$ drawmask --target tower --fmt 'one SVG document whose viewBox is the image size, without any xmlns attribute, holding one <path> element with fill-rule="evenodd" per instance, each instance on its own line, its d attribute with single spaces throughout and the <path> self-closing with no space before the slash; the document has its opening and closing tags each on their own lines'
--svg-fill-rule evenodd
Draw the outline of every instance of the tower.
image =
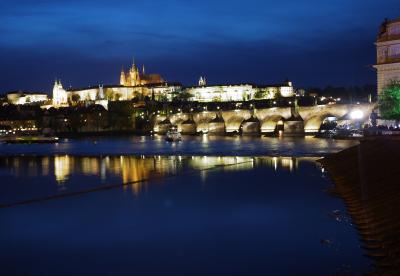
<svg viewBox="0 0 400 276">
<path fill-rule="evenodd" d="M 205 86 L 206 84 L 206 78 L 202 76 L 201 75 L 198 83 L 199 86 Z"/>
<path fill-rule="evenodd" d="M 66 90 L 64 89 L 61 83 L 61 81 L 56 79 L 53 88 L 53 105 L 55 106 L 59 106 L 64 105 L 68 103 L 67 94 Z"/>
<path fill-rule="evenodd" d="M 140 85 L 140 79 L 139 70 L 135 63 L 134 64 L 134 60 L 131 68 L 129 72 L 129 75 L 130 85 L 134 86 L 139 85 Z"/>
<path fill-rule="evenodd" d="M 400 81 L 400 18 L 393 20 L 389 20 L 387 19 L 381 24 L 377 40 L 375 44 L 377 49 L 377 64 L 374 66 L 377 71 L 377 78 L 378 96 L 385 87 L 393 81 Z"/>
<path fill-rule="evenodd" d="M 122 67 L 120 77 L 120 85 L 125 86 L 126 84 L 125 72 L 124 71 Z"/>
<path fill-rule="evenodd" d="M 162 77 L 158 74 L 146 74 L 145 67 L 146 66 L 142 65 L 141 69 L 136 65 L 134 60 L 133 59 L 132 64 L 132 65 L 127 72 L 122 69 L 121 71 L 120 78 L 120 85 L 125 86 L 136 86 L 152 84 L 160 84 L 165 82 Z"/>
</svg>

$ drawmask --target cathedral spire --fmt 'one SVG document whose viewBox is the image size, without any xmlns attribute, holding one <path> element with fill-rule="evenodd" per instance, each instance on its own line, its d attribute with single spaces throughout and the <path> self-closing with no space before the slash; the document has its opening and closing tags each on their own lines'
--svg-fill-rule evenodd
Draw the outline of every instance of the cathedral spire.
<svg viewBox="0 0 400 276">
<path fill-rule="evenodd" d="M 121 85 L 125 86 L 126 84 L 126 76 L 123 68 L 122 66 L 120 77 L 120 85 Z"/>
<path fill-rule="evenodd" d="M 134 56 L 132 59 L 132 68 L 134 69 L 136 67 L 135 62 Z"/>
<path fill-rule="evenodd" d="M 145 75 L 145 67 L 146 66 L 142 65 L 142 75 Z"/>
</svg>

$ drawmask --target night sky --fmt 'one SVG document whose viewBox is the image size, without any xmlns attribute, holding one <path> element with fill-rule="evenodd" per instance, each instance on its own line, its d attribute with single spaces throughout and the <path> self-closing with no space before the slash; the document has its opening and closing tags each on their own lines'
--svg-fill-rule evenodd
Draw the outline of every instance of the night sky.
<svg viewBox="0 0 400 276">
<path fill-rule="evenodd" d="M 119 82 L 119 75 L 122 65 L 126 68 L 131 64 L 133 56 L 139 64 L 145 63 L 148 73 L 159 73 L 170 82 L 177 81 L 187 85 L 196 84 L 200 75 L 205 75 L 209 83 L 233 83 L 250 82 L 263 84 L 280 82 L 289 77 L 297 87 L 336 85 L 358 85 L 375 83 L 375 73 L 371 66 L 375 61 L 374 41 L 379 27 L 385 17 L 395 18 L 400 16 L 400 0 L 282 0 L 278 1 L 254 0 L 205 0 L 201 1 L 175 0 L 130 1 L 82 0 L 57 1 L 51 0 L 0 1 L 0 93 L 18 89 L 50 92 L 55 78 L 60 78 L 65 87 L 81 87 L 98 84 L 115 84 Z"/>
</svg>

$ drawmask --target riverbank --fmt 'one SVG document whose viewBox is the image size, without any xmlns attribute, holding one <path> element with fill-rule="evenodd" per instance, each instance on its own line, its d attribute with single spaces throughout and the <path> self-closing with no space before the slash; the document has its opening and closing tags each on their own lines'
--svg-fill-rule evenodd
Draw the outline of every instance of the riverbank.
<svg viewBox="0 0 400 276">
<path fill-rule="evenodd" d="M 400 274 L 400 241 L 398 237 L 400 230 L 400 168 L 399 164 L 400 150 L 400 139 L 386 137 L 361 141 L 360 144 L 336 153 L 331 154 L 320 161 L 327 170 L 334 183 L 333 193 L 343 199 L 346 205 L 347 211 L 350 215 L 358 231 L 367 255 L 374 261 L 376 274 Z"/>
</svg>

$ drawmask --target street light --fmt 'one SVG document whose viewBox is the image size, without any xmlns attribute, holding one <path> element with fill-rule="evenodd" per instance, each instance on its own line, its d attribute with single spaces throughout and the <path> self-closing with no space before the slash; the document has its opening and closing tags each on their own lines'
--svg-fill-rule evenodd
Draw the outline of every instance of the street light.
<svg viewBox="0 0 400 276">
<path fill-rule="evenodd" d="M 364 116 L 364 115 L 363 111 L 362 111 L 358 109 L 351 111 L 350 116 L 351 119 L 354 120 L 359 120 L 363 118 Z"/>
</svg>

